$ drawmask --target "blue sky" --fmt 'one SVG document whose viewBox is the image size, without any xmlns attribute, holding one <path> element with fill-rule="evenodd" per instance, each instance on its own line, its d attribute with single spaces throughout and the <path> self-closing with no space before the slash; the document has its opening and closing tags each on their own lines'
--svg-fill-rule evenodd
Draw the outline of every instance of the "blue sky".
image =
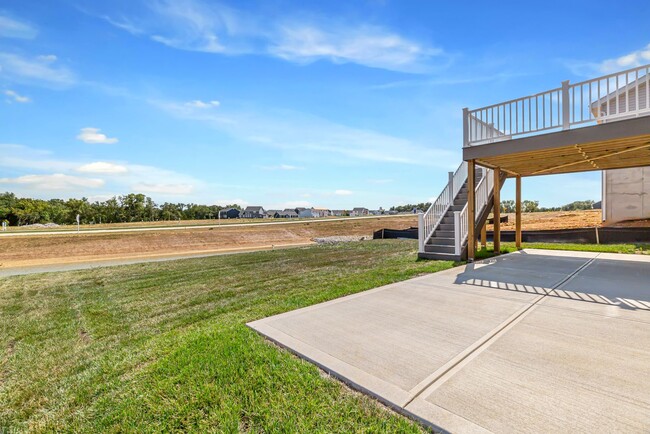
<svg viewBox="0 0 650 434">
<path fill-rule="evenodd" d="M 157 201 L 258 204 L 278 209 L 290 206 L 376 207 L 425 201 L 437 195 L 461 157 L 462 133 L 461 111 L 557 87 L 563 79 L 577 80 L 650 62 L 649 2 L 636 1 L 614 10 L 610 2 L 449 2 L 376 0 L 341 2 L 272 0 L 237 2 L 198 0 L 60 1 L 6 0 L 0 3 L 0 190 L 40 198 L 85 196 L 95 201 L 130 192 L 145 192 Z M 600 197 L 600 173 L 524 178 L 524 197 L 548 206 Z M 505 200 L 514 196 L 509 180 L 502 195 Z"/>
</svg>

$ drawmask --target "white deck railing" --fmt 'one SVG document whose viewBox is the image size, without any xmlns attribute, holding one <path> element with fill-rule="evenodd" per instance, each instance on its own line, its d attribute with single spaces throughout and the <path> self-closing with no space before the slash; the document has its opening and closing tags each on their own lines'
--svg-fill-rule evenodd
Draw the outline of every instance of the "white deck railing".
<svg viewBox="0 0 650 434">
<path fill-rule="evenodd" d="M 455 172 L 449 174 L 449 181 L 435 201 L 430 206 L 425 213 L 419 215 L 419 229 L 418 233 L 419 243 L 419 251 L 424 253 L 424 246 L 426 242 L 432 235 L 439 225 L 442 219 L 447 212 L 450 206 L 452 206 L 455 198 L 465 182 L 467 178 L 467 162 L 462 162 Z"/>
<path fill-rule="evenodd" d="M 650 65 L 646 65 L 573 84 L 568 81 L 563 82 L 561 87 L 536 94 L 473 110 L 463 109 L 464 132 L 464 146 L 488 143 L 501 140 L 555 130 L 560 131 L 587 124 L 593 124 L 650 114 Z"/>
<path fill-rule="evenodd" d="M 493 192 L 494 182 L 493 170 L 483 168 L 482 178 L 475 189 L 476 201 L 475 224 L 488 205 L 490 196 Z M 462 248 L 468 237 L 468 205 L 466 204 L 462 210 L 454 212 L 455 246 L 455 255 L 461 256 Z"/>
</svg>

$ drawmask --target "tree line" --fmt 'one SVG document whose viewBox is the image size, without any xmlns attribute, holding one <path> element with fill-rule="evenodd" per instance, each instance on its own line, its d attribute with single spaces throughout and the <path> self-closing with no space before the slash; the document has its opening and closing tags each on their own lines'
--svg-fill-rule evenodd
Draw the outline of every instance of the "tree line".
<svg viewBox="0 0 650 434">
<path fill-rule="evenodd" d="M 539 201 L 529 200 L 522 200 L 522 212 L 528 213 L 535 212 L 562 211 L 588 210 L 593 209 L 595 202 L 592 200 L 576 201 L 557 207 L 539 207 Z M 410 212 L 414 209 L 425 211 L 432 205 L 429 201 L 425 203 L 400 205 L 391 207 L 390 210 L 394 210 L 400 212 Z M 514 200 L 505 200 L 501 202 L 501 212 L 506 213 L 514 213 L 515 211 L 516 204 Z"/>
<path fill-rule="evenodd" d="M 226 206 L 177 203 L 166 202 L 159 205 L 146 195 L 133 193 L 120 196 L 115 196 L 107 200 L 91 202 L 86 198 L 76 199 L 53 199 L 47 200 L 16 197 L 14 193 L 7 192 L 0 194 L 0 221 L 6 221 L 11 225 L 21 225 L 41 223 L 71 224 L 76 223 L 76 216 L 79 215 L 81 224 L 106 223 L 141 222 L 167 220 L 183 220 L 216 219 L 220 210 L 226 208 L 242 208 L 235 204 Z"/>
</svg>

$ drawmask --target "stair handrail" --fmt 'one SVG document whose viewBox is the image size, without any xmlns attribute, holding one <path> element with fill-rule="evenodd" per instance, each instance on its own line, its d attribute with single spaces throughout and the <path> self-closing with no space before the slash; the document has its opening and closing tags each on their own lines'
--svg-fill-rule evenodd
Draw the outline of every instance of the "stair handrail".
<svg viewBox="0 0 650 434">
<path fill-rule="evenodd" d="M 475 223 L 479 219 L 485 208 L 489 202 L 490 195 L 493 190 L 494 184 L 494 178 L 492 169 L 481 168 L 483 172 L 481 179 L 475 189 L 476 204 L 475 219 Z M 455 255 L 461 255 L 462 248 L 468 237 L 468 204 L 466 203 L 462 210 L 454 213 L 455 233 Z"/>
<path fill-rule="evenodd" d="M 455 198 L 465 182 L 467 178 L 467 164 L 464 160 L 452 175 L 449 181 L 435 201 L 430 206 L 425 213 L 419 215 L 419 248 L 420 252 L 424 252 L 424 245 L 429 237 L 430 238 L 438 227 L 442 219 L 448 210 L 453 204 Z"/>
</svg>

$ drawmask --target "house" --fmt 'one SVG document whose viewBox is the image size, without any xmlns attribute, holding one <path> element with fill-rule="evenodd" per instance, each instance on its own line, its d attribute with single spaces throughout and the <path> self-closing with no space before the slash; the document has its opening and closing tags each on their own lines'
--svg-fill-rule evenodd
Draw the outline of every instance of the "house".
<svg viewBox="0 0 650 434">
<path fill-rule="evenodd" d="M 327 217 L 331 215 L 331 211 L 329 209 L 321 208 L 312 208 L 312 212 L 314 215 L 314 217 Z"/>
<path fill-rule="evenodd" d="M 302 207 L 298 207 L 294 209 L 295 213 L 299 215 L 301 211 L 303 211 L 307 209 L 307 208 Z"/>
<path fill-rule="evenodd" d="M 602 170 L 602 201 L 601 205 L 603 222 L 614 223 L 626 220 L 650 218 L 650 202 L 643 199 L 650 194 L 650 166 L 620 169 Z M 650 81 L 647 73 L 625 85 L 614 89 L 607 95 L 591 103 L 591 112 L 598 123 L 605 123 L 620 119 L 635 117 L 650 110 Z"/>
<path fill-rule="evenodd" d="M 240 210 L 235 208 L 230 208 L 226 209 L 223 209 L 219 211 L 219 218 L 222 219 L 230 219 L 239 218 L 240 216 Z"/>
<path fill-rule="evenodd" d="M 313 210 L 314 209 L 302 209 L 298 214 L 299 217 L 302 218 L 312 218 L 316 217 L 316 215 Z"/>
<path fill-rule="evenodd" d="M 265 211 L 263 207 L 259 206 L 247 206 L 241 215 L 242 218 L 265 218 Z"/>
<path fill-rule="evenodd" d="M 377 210 L 371 210 L 370 209 L 369 214 L 377 216 L 379 215 L 383 215 L 384 213 L 383 207 L 382 209 L 381 207 Z"/>
<path fill-rule="evenodd" d="M 356 207 L 358 208 L 355 208 L 351 211 L 350 216 L 357 217 L 361 216 L 365 216 L 369 215 L 369 210 L 366 208 L 360 207 Z"/>
<path fill-rule="evenodd" d="M 650 196 L 650 166 L 644 167 L 607 170 L 602 171 L 602 219 L 608 223 L 614 223 L 627 220 L 642 219 L 646 219 L 650 218 L 650 201 L 646 199 Z"/>
<path fill-rule="evenodd" d="M 266 217 L 269 218 L 280 218 L 280 210 L 270 210 L 266 211 Z"/>
<path fill-rule="evenodd" d="M 299 216 L 294 209 L 285 209 L 279 213 L 280 218 L 298 218 Z"/>
<path fill-rule="evenodd" d="M 349 215 L 349 212 L 345 210 L 332 210 L 331 213 L 332 216 L 335 216 L 339 217 Z"/>
</svg>

